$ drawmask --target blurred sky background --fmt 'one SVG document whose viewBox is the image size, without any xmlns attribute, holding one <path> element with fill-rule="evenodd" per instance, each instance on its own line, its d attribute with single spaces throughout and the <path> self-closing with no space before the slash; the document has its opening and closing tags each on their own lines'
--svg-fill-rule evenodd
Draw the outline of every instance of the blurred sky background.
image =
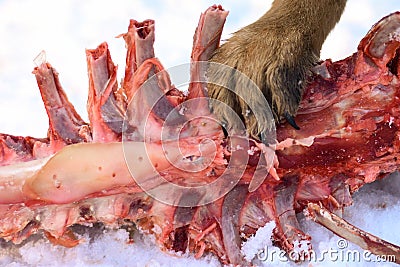
<svg viewBox="0 0 400 267">
<path fill-rule="evenodd" d="M 119 73 L 124 69 L 125 55 L 124 40 L 115 38 L 118 34 L 126 32 L 130 19 L 142 20 L 150 18 L 156 20 L 156 40 L 155 45 L 156 55 L 167 68 L 189 62 L 193 34 L 201 12 L 211 5 L 217 3 L 230 11 L 224 30 L 223 39 L 229 38 L 229 34 L 254 21 L 267 11 L 272 1 L 249 0 L 245 1 L 221 1 L 217 2 L 205 0 L 195 1 L 171 0 L 166 1 L 124 0 L 103 1 L 99 0 L 0 0 L 0 132 L 16 135 L 45 137 L 48 127 L 48 121 L 32 71 L 35 65 L 33 60 L 42 50 L 46 51 L 47 59 L 60 74 L 60 81 L 70 100 L 83 118 L 87 121 L 86 109 L 87 89 L 88 85 L 85 52 L 85 48 L 94 48 L 103 41 L 108 41 L 114 63 L 119 64 Z M 375 22 L 392 12 L 400 10 L 400 0 L 349 0 L 345 12 L 339 24 L 327 39 L 321 54 L 322 59 L 331 58 L 335 60 L 344 58 L 354 53 L 359 42 Z M 119 74 L 119 80 L 123 77 Z"/>
</svg>

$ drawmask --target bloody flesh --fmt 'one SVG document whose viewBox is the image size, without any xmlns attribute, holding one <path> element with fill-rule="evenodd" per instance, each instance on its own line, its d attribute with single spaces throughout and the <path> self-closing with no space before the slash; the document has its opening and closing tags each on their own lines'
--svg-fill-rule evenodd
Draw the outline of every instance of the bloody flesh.
<svg viewBox="0 0 400 267">
<path fill-rule="evenodd" d="M 240 252 L 240 242 L 271 220 L 275 221 L 274 242 L 288 252 L 293 251 L 295 241 L 309 241 L 311 237 L 303 233 L 299 228 L 295 214 L 316 203 L 332 211 L 351 204 L 351 194 L 365 183 L 369 183 L 399 169 L 400 136 L 399 93 L 400 13 L 395 13 L 379 21 L 361 42 L 357 53 L 339 62 L 324 61 L 316 67 L 307 87 L 296 120 L 302 130 L 296 130 L 285 124 L 277 127 L 276 153 L 279 164 L 273 165 L 280 180 L 269 175 L 256 190 L 249 192 L 248 187 L 261 154 L 257 141 L 238 136 L 226 139 L 220 126 L 213 122 L 207 103 L 202 100 L 194 104 L 187 114 L 179 112 L 174 108 L 187 100 L 207 95 L 203 83 L 191 82 L 188 97 L 176 89 L 153 52 L 154 22 L 149 20 L 142 23 L 131 21 L 128 32 L 124 36 L 128 48 L 125 76 L 122 87 L 118 88 L 115 66 L 105 43 L 93 50 L 87 50 L 89 77 L 89 125 L 82 121 L 62 89 L 55 71 L 46 61 L 34 70 L 50 122 L 48 138 L 18 137 L 0 134 L 0 237 L 18 243 L 40 230 L 54 243 L 72 247 L 79 244 L 70 229 L 71 225 L 98 222 L 114 227 L 133 222 L 140 228 L 155 236 L 160 247 L 166 250 L 191 251 L 199 257 L 206 251 L 214 252 L 224 263 L 248 265 Z M 208 193 L 195 190 L 178 196 L 179 204 L 191 203 L 194 207 L 168 205 L 151 197 L 132 178 L 122 155 L 122 142 L 124 130 L 128 133 L 128 143 L 135 151 L 137 173 L 151 190 L 163 189 L 168 182 L 208 184 L 221 175 L 234 176 L 237 168 L 227 168 L 228 162 L 235 153 L 229 143 L 247 144 L 252 153 L 245 153 L 249 159 L 234 166 L 244 165 L 244 172 L 233 189 L 214 201 L 201 205 L 197 205 Z M 217 45 L 227 13 L 219 6 L 213 6 L 203 14 L 196 32 L 192 60 L 206 60 Z M 200 160 L 211 155 L 212 160 L 204 169 L 189 174 L 176 166 L 184 166 L 189 161 Z M 189 113 L 210 116 L 192 120 L 183 127 L 178 139 L 171 137 L 176 126 L 186 122 Z M 161 139 L 160 132 L 169 113 L 174 115 L 171 124 L 166 123 L 169 139 Z M 153 73 L 158 79 L 145 91 L 138 90 Z M 202 70 L 195 64 L 192 70 L 192 78 L 203 75 Z M 205 140 L 212 140 L 200 152 L 197 145 Z M 150 160 L 144 163 L 142 155 L 146 148 Z M 156 96 L 160 97 L 152 109 L 151 101 Z M 392 246 L 390 252 L 399 253 L 398 247 Z M 221 191 L 228 184 L 219 183 Z M 388 246 L 384 241 L 376 243 Z M 177 152 L 176 146 L 184 149 Z M 169 148 L 163 151 L 162 145 Z"/>
</svg>

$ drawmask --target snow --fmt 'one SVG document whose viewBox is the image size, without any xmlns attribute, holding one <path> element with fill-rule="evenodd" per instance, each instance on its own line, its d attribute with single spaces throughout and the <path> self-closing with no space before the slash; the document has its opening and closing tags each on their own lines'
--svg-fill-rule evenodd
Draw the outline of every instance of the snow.
<svg viewBox="0 0 400 267">
<path fill-rule="evenodd" d="M 259 229 L 258 230 L 255 235 L 251 237 L 246 241 L 242 244 L 242 246 L 241 251 L 247 261 L 249 261 L 253 260 L 257 256 L 259 257 L 260 250 L 261 250 L 266 247 L 272 247 L 272 242 L 270 237 L 272 236 L 272 232 L 275 227 L 275 222 L 269 222 L 263 227 Z"/>
<path fill-rule="evenodd" d="M 21 246 L 12 246 L 1 244 L 7 248 L 3 248 L 0 252 L 0 265 L 5 266 L 109 266 L 146 266 L 150 267 L 175 266 L 220 266 L 219 261 L 214 257 L 208 255 L 199 260 L 195 260 L 193 255 L 188 256 L 186 255 L 180 257 L 173 254 L 168 255 L 155 247 L 151 238 L 147 238 L 138 234 L 134 235 L 134 243 L 127 242 L 129 236 L 128 232 L 122 229 L 116 230 L 104 230 L 99 226 L 95 226 L 97 227 L 84 229 L 85 233 L 81 236 L 87 241 L 73 248 L 66 248 L 53 245 L 43 238 L 31 238 L 31 240 Z"/>
</svg>

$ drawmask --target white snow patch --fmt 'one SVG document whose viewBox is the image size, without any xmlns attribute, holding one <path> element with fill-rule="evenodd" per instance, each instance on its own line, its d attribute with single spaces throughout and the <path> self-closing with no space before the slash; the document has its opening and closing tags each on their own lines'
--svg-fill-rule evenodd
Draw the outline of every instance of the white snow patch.
<svg viewBox="0 0 400 267">
<path fill-rule="evenodd" d="M 55 246 L 45 239 L 33 240 L 26 243 L 20 247 L 5 244 L 6 248 L 0 251 L 0 265 L 3 266 L 105 266 L 157 266 L 163 267 L 170 266 L 178 266 L 182 267 L 193 266 L 222 266 L 217 258 L 211 255 L 206 255 L 199 260 L 195 259 L 193 255 L 185 255 L 181 257 L 163 252 L 149 239 L 145 235 L 135 234 L 133 243 L 127 242 L 129 233 L 122 229 L 118 230 L 107 230 L 101 235 L 91 240 L 87 233 L 83 236 L 86 241 L 74 248 L 67 248 L 59 246 Z"/>
<path fill-rule="evenodd" d="M 250 262 L 251 261 L 255 258 L 260 251 L 267 247 L 273 247 L 271 239 L 272 235 L 272 232 L 276 225 L 274 221 L 268 222 L 265 226 L 258 229 L 255 235 L 250 237 L 247 241 L 242 243 L 242 247 L 241 250 L 243 254 L 245 259 Z"/>
</svg>

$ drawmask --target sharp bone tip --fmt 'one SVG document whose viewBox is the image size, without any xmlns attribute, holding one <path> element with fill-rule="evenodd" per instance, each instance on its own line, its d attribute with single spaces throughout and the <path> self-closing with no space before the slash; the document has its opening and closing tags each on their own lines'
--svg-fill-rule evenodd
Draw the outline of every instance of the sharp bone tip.
<svg viewBox="0 0 400 267">
<path fill-rule="evenodd" d="M 38 67 L 47 62 L 46 57 L 46 53 L 43 49 L 34 59 L 33 61 L 36 66 L 37 67 Z"/>
</svg>

